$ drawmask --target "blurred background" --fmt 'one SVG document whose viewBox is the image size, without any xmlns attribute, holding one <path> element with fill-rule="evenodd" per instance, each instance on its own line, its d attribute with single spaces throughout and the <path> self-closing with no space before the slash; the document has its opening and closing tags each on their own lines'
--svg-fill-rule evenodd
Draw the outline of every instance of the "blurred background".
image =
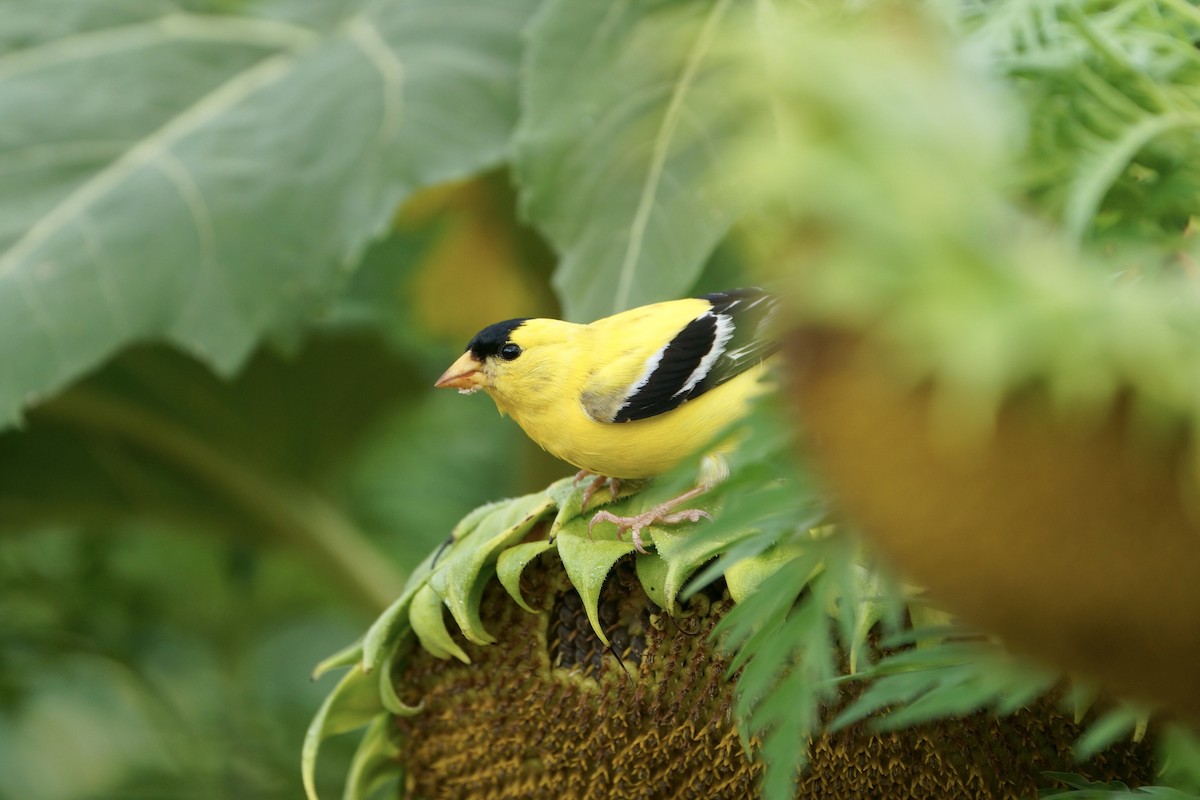
<svg viewBox="0 0 1200 800">
<path fill-rule="evenodd" d="M 129 346 L 0 437 L 0 796 L 8 798 L 295 797 L 300 794 L 298 757 L 303 731 L 329 686 L 308 679 L 317 661 L 358 637 L 401 588 L 407 570 L 445 538 L 459 517 L 483 502 L 540 488 L 570 469 L 546 457 L 485 399 L 432 391 L 432 383 L 477 328 L 495 319 L 557 311 L 546 282 L 550 261 L 546 247 L 515 223 L 506 177 L 499 173 L 422 198 L 366 254 L 351 283 L 308 329 L 285 342 L 264 342 L 229 379 L 173 348 L 149 344 Z M 322 763 L 328 795 L 336 796 L 348 762 L 335 741 Z"/>
</svg>

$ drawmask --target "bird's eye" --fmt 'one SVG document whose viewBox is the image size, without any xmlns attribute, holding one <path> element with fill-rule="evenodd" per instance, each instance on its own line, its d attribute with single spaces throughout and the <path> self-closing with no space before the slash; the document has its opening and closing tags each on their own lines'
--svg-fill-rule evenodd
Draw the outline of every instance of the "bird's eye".
<svg viewBox="0 0 1200 800">
<path fill-rule="evenodd" d="M 517 344 L 511 343 L 507 343 L 501 347 L 499 353 L 502 358 L 507 361 L 515 360 L 522 352 L 521 348 Z"/>
</svg>

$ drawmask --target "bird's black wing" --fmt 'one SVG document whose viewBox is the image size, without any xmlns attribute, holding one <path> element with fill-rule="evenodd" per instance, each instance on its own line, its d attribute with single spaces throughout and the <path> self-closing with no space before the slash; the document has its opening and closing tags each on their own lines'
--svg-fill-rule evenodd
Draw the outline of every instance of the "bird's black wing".
<svg viewBox="0 0 1200 800">
<path fill-rule="evenodd" d="M 654 366 L 617 408 L 610 421 L 621 423 L 647 418 L 669 411 L 719 385 L 758 364 L 778 349 L 778 342 L 768 336 L 768 327 L 777 305 L 776 299 L 761 290 L 751 288 L 711 294 L 702 296 L 712 307 L 691 321 L 666 345 L 648 361 Z"/>
</svg>

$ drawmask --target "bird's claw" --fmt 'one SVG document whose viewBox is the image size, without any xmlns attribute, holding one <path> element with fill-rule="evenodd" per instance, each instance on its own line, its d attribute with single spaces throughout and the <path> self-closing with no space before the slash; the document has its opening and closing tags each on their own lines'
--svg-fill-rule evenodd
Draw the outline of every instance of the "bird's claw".
<svg viewBox="0 0 1200 800">
<path fill-rule="evenodd" d="M 589 522 L 588 529 L 589 536 L 592 536 L 594 528 L 599 522 L 612 522 L 617 525 L 617 534 L 619 539 L 623 532 L 628 526 L 625 524 L 628 518 L 620 517 L 606 510 L 601 510 L 596 513 Z"/>
<path fill-rule="evenodd" d="M 700 509 L 689 509 L 673 513 L 663 513 L 669 509 L 660 506 L 635 516 L 622 517 L 605 510 L 598 511 L 589 522 L 588 530 L 590 537 L 596 524 L 603 522 L 612 522 L 617 526 L 617 540 L 622 540 L 625 531 L 629 531 L 632 544 L 637 552 L 647 554 L 641 534 L 642 530 L 654 523 L 672 525 L 685 521 L 697 522 L 701 519 L 713 519 L 709 513 Z"/>
<path fill-rule="evenodd" d="M 664 524 L 677 524 L 685 520 L 694 523 L 703 518 L 711 521 L 712 517 L 709 513 L 700 509 L 690 509 L 684 511 L 678 512 L 661 517 L 659 521 Z"/>
<path fill-rule="evenodd" d="M 631 534 L 631 541 L 636 551 L 647 556 L 649 552 L 644 548 L 643 543 L 640 537 L 640 529 L 634 528 Z"/>
<path fill-rule="evenodd" d="M 594 495 L 603 485 L 607 484 L 611 497 L 615 500 L 621 484 L 620 478 L 610 478 L 584 470 L 580 470 L 573 479 L 573 484 L 577 485 L 587 477 L 592 476 L 594 480 L 585 488 L 581 502 L 581 512 L 585 510 Z"/>
<path fill-rule="evenodd" d="M 631 531 L 631 540 L 636 550 L 643 554 L 649 554 L 640 535 L 642 529 L 650 523 L 642 520 L 645 514 L 634 517 L 622 517 L 605 510 L 601 510 L 596 513 L 589 522 L 589 536 L 591 536 L 595 525 L 601 522 L 613 522 L 617 528 L 617 540 L 623 539 L 623 535 L 626 530 Z"/>
</svg>

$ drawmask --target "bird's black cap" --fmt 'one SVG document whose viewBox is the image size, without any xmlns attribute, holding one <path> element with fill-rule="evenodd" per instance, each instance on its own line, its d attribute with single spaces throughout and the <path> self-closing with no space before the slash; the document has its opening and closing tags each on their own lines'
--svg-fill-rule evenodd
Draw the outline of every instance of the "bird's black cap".
<svg viewBox="0 0 1200 800">
<path fill-rule="evenodd" d="M 481 362 L 488 357 L 498 354 L 502 346 L 508 342 L 513 331 L 530 318 L 518 318 L 495 323 L 483 329 L 471 340 L 466 349 L 470 351 L 475 358 Z"/>
</svg>

